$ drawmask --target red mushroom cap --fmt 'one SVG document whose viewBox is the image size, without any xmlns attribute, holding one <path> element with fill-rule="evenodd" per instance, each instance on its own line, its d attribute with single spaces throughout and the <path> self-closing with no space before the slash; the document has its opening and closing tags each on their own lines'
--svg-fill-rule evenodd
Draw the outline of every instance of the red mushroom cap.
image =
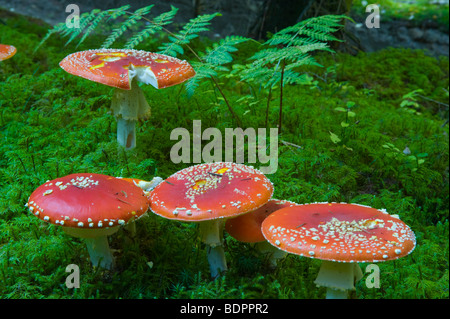
<svg viewBox="0 0 450 319">
<path fill-rule="evenodd" d="M 17 51 L 15 47 L 11 45 L 8 45 L 0 44 L 0 61 L 2 61 L 10 58 L 15 55 L 16 51 Z"/>
<path fill-rule="evenodd" d="M 340 203 L 316 203 L 312 204 L 301 205 L 285 208 L 274 212 L 265 219 L 262 225 L 262 231 L 266 239 L 273 245 L 287 252 L 307 257 L 339 262 L 377 262 L 400 258 L 412 252 L 415 247 L 415 236 L 411 229 L 402 221 L 384 211 L 361 205 Z"/>
<path fill-rule="evenodd" d="M 255 210 L 264 204 L 271 198 L 273 191 L 273 185 L 262 172 L 246 165 L 227 162 L 217 162 L 196 165 L 184 169 L 172 175 L 154 189 L 150 195 L 150 208 L 156 214 L 166 218 L 184 221 L 200 221 L 237 216 Z"/>
<path fill-rule="evenodd" d="M 39 218 L 47 222 L 61 226 L 88 229 L 108 228 L 125 224 L 131 219 L 137 218 L 147 212 L 149 204 L 142 189 L 127 181 L 101 174 L 80 173 L 69 175 L 49 181 L 38 187 L 31 195 L 27 204 L 30 211 Z"/>
<path fill-rule="evenodd" d="M 158 88 L 163 88 L 178 84 L 194 76 L 195 72 L 189 63 L 169 56 L 138 50 L 116 49 L 99 49 L 76 52 L 67 56 L 60 62 L 60 66 L 69 73 L 100 83 L 117 88 L 131 90 L 131 82 L 133 75 L 140 74 L 145 74 L 144 79 L 145 83 L 149 83 Z M 129 73 L 134 73 L 131 77 Z"/>
<path fill-rule="evenodd" d="M 265 241 L 265 239 L 262 233 L 261 228 L 262 223 L 267 216 L 280 209 L 297 205 L 296 203 L 284 200 L 271 199 L 265 204 L 259 208 L 251 212 L 234 218 L 228 219 L 225 225 L 225 230 L 234 238 L 242 242 L 253 243 Z"/>
</svg>

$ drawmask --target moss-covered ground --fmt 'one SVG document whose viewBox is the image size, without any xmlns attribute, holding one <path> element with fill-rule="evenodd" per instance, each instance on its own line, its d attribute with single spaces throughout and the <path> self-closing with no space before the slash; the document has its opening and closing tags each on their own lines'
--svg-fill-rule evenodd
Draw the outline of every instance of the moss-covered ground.
<svg viewBox="0 0 450 319">
<path fill-rule="evenodd" d="M 209 81 L 202 82 L 192 97 L 187 97 L 180 86 L 157 91 L 148 85 L 142 87 L 152 108 L 151 119 L 138 124 L 137 147 L 129 152 L 121 151 L 116 142 L 116 120 L 108 113 L 112 94 L 111 88 L 68 74 L 58 66 L 59 61 L 71 52 L 96 47 L 97 40 L 89 38 L 80 47 L 64 46 L 65 41 L 55 35 L 33 55 L 34 48 L 47 32 L 47 26 L 1 12 L 0 43 L 13 44 L 19 50 L 13 58 L 0 63 L 0 298 L 324 298 L 326 291 L 313 285 L 321 261 L 290 255 L 274 270 L 250 245 L 239 242 L 225 234 L 226 253 L 230 270 L 217 280 L 211 282 L 203 244 L 198 241 L 196 225 L 166 220 L 151 213 L 137 222 L 137 237 L 132 240 L 124 229 L 109 238 L 115 252 L 117 269 L 113 272 L 92 268 L 83 241 L 67 236 L 59 227 L 45 223 L 31 215 L 24 205 L 32 191 L 45 181 L 75 172 L 89 172 L 151 180 L 155 176 L 166 177 L 190 164 L 174 164 L 168 155 L 175 142 L 169 139 L 173 128 L 182 127 L 192 131 L 192 120 L 201 120 L 204 127 L 217 127 L 222 130 L 235 124 L 217 90 Z M 363 277 L 352 297 L 363 299 L 374 298 L 449 298 L 449 199 L 448 58 L 433 58 L 420 51 L 389 49 L 375 53 L 360 53 L 355 56 L 341 53 L 317 55 L 317 60 L 325 67 L 305 68 L 313 80 L 310 85 L 285 85 L 283 95 L 283 130 L 279 138 L 278 171 L 268 176 L 275 188 L 274 197 L 300 203 L 334 201 L 364 204 L 396 214 L 413 229 L 417 238 L 417 246 L 413 254 L 395 261 L 380 263 L 380 289 L 367 288 Z M 244 83 L 232 75 L 220 78 L 221 87 L 246 127 L 265 127 L 268 91 Z M 70 289 L 65 286 L 67 264 L 79 264 L 81 276 L 80 289 Z M 273 90 L 267 119 L 270 127 L 275 127 L 278 121 L 279 90 Z M 233 63 L 244 63 L 257 47 L 258 43 L 248 42 L 241 45 Z M 199 40 L 193 45 L 203 49 L 206 40 Z"/>
</svg>

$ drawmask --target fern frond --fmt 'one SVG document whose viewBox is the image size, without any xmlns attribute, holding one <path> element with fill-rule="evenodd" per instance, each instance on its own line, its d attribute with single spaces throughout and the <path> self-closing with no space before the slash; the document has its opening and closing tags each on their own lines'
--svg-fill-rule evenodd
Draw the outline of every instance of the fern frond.
<svg viewBox="0 0 450 319">
<path fill-rule="evenodd" d="M 52 29 L 49 29 L 47 33 L 44 37 L 35 48 L 33 51 L 33 54 L 49 39 L 51 35 L 62 32 L 66 27 L 66 24 L 64 23 L 58 23 L 60 24 L 56 24 Z"/>
<path fill-rule="evenodd" d="M 130 7 L 130 5 L 127 5 L 114 9 L 107 10 L 110 15 L 108 19 L 109 21 L 110 19 L 115 20 L 119 17 L 123 15 L 127 14 L 127 11 Z"/>
<path fill-rule="evenodd" d="M 113 33 L 108 36 L 108 37 L 102 45 L 101 48 L 110 48 L 113 43 L 128 29 L 132 26 L 137 23 L 137 21 L 141 19 L 144 15 L 148 14 L 154 5 L 150 5 L 136 10 L 126 21 L 117 28 L 113 30 Z"/>
<path fill-rule="evenodd" d="M 330 41 L 341 41 L 332 35 L 337 30 L 343 25 L 339 22 L 347 16 L 337 15 L 326 15 L 305 20 L 279 31 L 263 44 L 263 48 L 254 54 L 250 59 L 254 61 L 247 68 L 241 72 L 241 80 L 252 80 L 263 84 L 264 87 L 271 87 L 281 80 L 281 72 L 283 72 L 283 85 L 287 83 L 304 83 L 303 77 L 294 70 L 302 65 L 316 65 L 320 66 L 309 53 L 318 50 L 334 52 L 327 43 Z"/>
<path fill-rule="evenodd" d="M 233 59 L 229 52 L 234 52 L 238 50 L 235 46 L 240 43 L 242 43 L 250 39 L 240 36 L 228 36 L 225 38 L 220 40 L 219 43 L 214 43 L 212 48 L 207 48 L 206 53 L 202 58 L 204 62 L 214 65 L 221 65 L 226 64 L 232 62 Z"/>
<path fill-rule="evenodd" d="M 65 45 L 69 43 L 85 30 L 88 24 L 89 26 L 87 30 L 86 30 L 84 35 L 77 45 L 78 46 L 86 39 L 87 35 L 91 33 L 100 23 L 105 16 L 109 16 L 108 20 L 112 19 L 116 19 L 122 15 L 126 14 L 128 9 L 131 5 L 126 5 L 121 7 L 104 11 L 96 9 L 93 10 L 89 13 L 85 13 L 81 14 L 80 19 L 80 28 L 69 28 L 65 22 L 60 23 L 56 25 L 51 29 L 47 33 L 35 49 L 33 53 L 49 39 L 51 35 L 58 33 L 63 37 L 68 37 L 66 36 L 72 35 Z M 90 25 L 89 24 L 92 21 Z"/>
<path fill-rule="evenodd" d="M 80 20 L 79 21 L 80 25 L 79 28 L 75 28 L 69 29 L 67 30 L 74 30 L 70 33 L 72 34 L 68 41 L 65 43 L 65 47 L 66 46 L 76 38 L 86 27 L 95 17 L 101 10 L 97 9 L 93 9 L 90 13 L 85 13 L 80 16 Z"/>
<path fill-rule="evenodd" d="M 192 65 L 196 72 L 196 75 L 184 82 L 186 92 L 189 97 L 193 95 L 195 90 L 200 84 L 201 80 L 209 78 L 209 79 L 213 79 L 218 76 L 218 72 L 229 72 L 229 69 L 223 66 L 210 64 L 211 63 L 197 62 L 191 62 Z"/>
<path fill-rule="evenodd" d="M 171 6 L 171 10 L 163 13 L 158 16 L 152 20 L 148 26 L 136 34 L 128 40 L 124 47 L 127 49 L 132 49 L 142 42 L 151 35 L 162 30 L 165 25 L 172 23 L 174 17 L 178 11 L 178 8 Z"/>
<path fill-rule="evenodd" d="M 108 16 L 110 13 L 107 11 L 101 11 L 101 12 L 97 14 L 97 15 L 88 28 L 87 28 L 82 37 L 78 43 L 76 47 L 77 47 L 82 44 L 89 34 L 91 34 L 104 18 Z"/>
<path fill-rule="evenodd" d="M 305 36 L 313 40 L 325 41 L 341 41 L 332 35 L 336 31 L 343 26 L 340 22 L 343 19 L 350 19 L 344 15 L 323 15 L 325 16 L 314 17 L 300 22 L 292 26 L 286 28 L 274 34 L 272 38 L 268 40 L 263 44 L 268 45 L 277 45 L 282 44 L 286 46 L 292 45 L 292 41 L 302 36 Z"/>
<path fill-rule="evenodd" d="M 196 75 L 188 80 L 184 83 L 186 92 L 189 98 L 190 97 L 194 94 L 194 92 L 200 84 L 201 80 L 203 79 L 217 76 L 217 73 L 213 65 L 205 63 L 199 62 L 193 62 L 192 65 L 196 72 Z"/>
<path fill-rule="evenodd" d="M 183 55 L 184 51 L 182 46 L 188 44 L 192 39 L 197 38 L 199 33 L 209 31 L 210 22 L 214 17 L 222 15 L 219 13 L 215 13 L 211 14 L 207 14 L 198 16 L 190 21 L 184 25 L 181 31 L 177 34 L 169 37 L 169 42 L 163 43 L 159 48 L 159 53 L 176 57 L 178 53 Z"/>
</svg>

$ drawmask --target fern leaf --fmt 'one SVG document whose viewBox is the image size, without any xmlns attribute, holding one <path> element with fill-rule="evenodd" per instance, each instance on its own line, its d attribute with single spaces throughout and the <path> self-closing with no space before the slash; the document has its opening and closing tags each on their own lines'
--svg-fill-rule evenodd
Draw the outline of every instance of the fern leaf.
<svg viewBox="0 0 450 319">
<path fill-rule="evenodd" d="M 142 30 L 136 34 L 123 46 L 127 49 L 132 49 L 142 42 L 151 35 L 162 30 L 164 25 L 167 25 L 171 23 L 178 10 L 178 8 L 171 6 L 171 10 L 163 13 L 158 16 L 151 21 L 150 25 Z"/>
<path fill-rule="evenodd" d="M 80 22 L 79 28 L 74 28 L 72 29 L 73 31 L 71 36 L 67 42 L 65 43 L 65 47 L 66 46 L 76 38 L 86 27 L 95 17 L 97 13 L 98 13 L 102 10 L 97 9 L 93 9 L 90 13 L 85 14 L 81 14 L 79 24 Z"/>
<path fill-rule="evenodd" d="M 194 93 L 195 89 L 199 86 L 202 79 L 217 77 L 219 72 L 229 72 L 229 69 L 223 66 L 210 64 L 211 63 L 199 62 L 192 62 L 192 65 L 196 72 L 196 75 L 185 82 L 184 83 L 187 94 L 190 98 Z"/>
<path fill-rule="evenodd" d="M 90 26 L 87 28 L 82 37 L 78 43 L 76 47 L 77 47 L 82 44 L 89 34 L 91 34 L 94 30 L 100 23 L 104 18 L 110 14 L 108 11 L 101 11 L 95 18 L 92 22 Z"/>
<path fill-rule="evenodd" d="M 108 19 L 117 19 L 118 17 L 127 13 L 126 11 L 130 6 L 126 5 L 115 9 L 110 9 L 105 11 L 101 11 L 97 9 L 95 9 L 89 13 L 83 13 L 80 17 L 80 28 L 68 28 L 65 22 L 60 23 L 56 25 L 51 29 L 50 29 L 38 45 L 33 52 L 36 52 L 38 48 L 44 44 L 49 38 L 53 34 L 57 33 L 64 37 L 68 36 L 72 34 L 72 36 L 66 44 L 67 45 L 69 43 L 84 30 L 91 20 L 93 22 L 86 32 L 87 34 L 91 33 L 100 22 L 104 16 L 109 15 Z M 86 34 L 78 44 L 79 45 L 84 41 L 87 36 Z M 101 18 L 98 17 L 101 16 Z"/>
<path fill-rule="evenodd" d="M 108 48 L 128 29 L 133 25 L 137 23 L 137 21 L 141 19 L 144 15 L 148 14 L 154 5 L 150 5 L 136 10 L 126 21 L 117 28 L 113 30 L 113 33 L 108 36 L 108 37 L 102 45 L 101 47 L 104 48 Z"/>
<path fill-rule="evenodd" d="M 202 32 L 209 31 L 210 21 L 215 17 L 221 15 L 218 13 L 209 14 L 201 15 L 191 20 L 183 26 L 182 30 L 178 34 L 169 37 L 169 42 L 165 43 L 158 48 L 160 50 L 159 53 L 174 56 L 176 57 L 178 53 L 183 54 L 184 52 L 182 45 L 186 45 L 194 38 L 198 37 L 198 33 Z"/>
<path fill-rule="evenodd" d="M 189 98 L 190 97 L 194 94 L 194 92 L 200 84 L 201 80 L 206 78 L 213 77 L 217 76 L 217 72 L 215 71 L 213 66 L 205 63 L 197 62 L 193 62 L 192 65 L 196 72 L 196 75 L 185 82 L 185 89 Z"/>
<path fill-rule="evenodd" d="M 265 87 L 272 87 L 281 81 L 281 69 L 280 64 L 283 63 L 283 86 L 287 83 L 293 84 L 308 83 L 307 79 L 294 70 L 300 66 L 309 65 L 315 65 L 320 66 L 309 53 L 313 51 L 322 50 L 333 52 L 327 42 L 330 41 L 340 41 L 331 34 L 338 30 L 343 25 L 339 22 L 346 16 L 330 15 L 308 19 L 279 31 L 263 44 L 263 49 L 257 52 L 249 59 L 255 61 L 248 65 L 241 73 L 241 80 L 251 80 L 259 82 Z"/>
<path fill-rule="evenodd" d="M 130 5 L 126 5 L 115 9 L 106 10 L 108 11 L 110 15 L 108 19 L 108 20 L 113 19 L 111 20 L 115 20 L 119 17 L 126 14 L 128 9 L 130 8 Z"/>
<path fill-rule="evenodd" d="M 206 55 L 202 57 L 205 62 L 214 65 L 221 65 L 230 63 L 233 59 L 229 52 L 233 52 L 237 51 L 236 45 L 243 42 L 250 40 L 244 37 L 238 36 L 228 36 L 224 39 L 220 39 L 219 43 L 214 43 L 212 48 L 206 48 Z"/>
<path fill-rule="evenodd" d="M 66 24 L 64 23 L 58 23 L 60 24 L 56 24 L 52 29 L 49 29 L 47 33 L 37 46 L 35 48 L 33 52 L 34 53 L 49 39 L 51 35 L 62 32 L 66 26 Z"/>
</svg>

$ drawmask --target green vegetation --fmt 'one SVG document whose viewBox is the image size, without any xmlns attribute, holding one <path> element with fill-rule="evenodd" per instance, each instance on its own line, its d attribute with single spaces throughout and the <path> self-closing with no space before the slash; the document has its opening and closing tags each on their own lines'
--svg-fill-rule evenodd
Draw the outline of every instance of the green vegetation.
<svg viewBox="0 0 450 319">
<path fill-rule="evenodd" d="M 5 16 L 1 10 L 0 43 L 13 44 L 19 50 L 13 58 L 0 63 L 0 275 L 0 298 L 324 298 L 326 289 L 317 289 L 313 282 L 320 265 L 320 261 L 290 255 L 275 270 L 271 270 L 264 256 L 258 255 L 251 246 L 238 242 L 225 234 L 229 272 L 223 277 L 211 282 L 203 245 L 198 241 L 196 225 L 169 221 L 152 214 L 137 221 L 137 237 L 131 241 L 125 229 L 110 237 L 111 248 L 116 251 L 117 270 L 113 272 L 92 268 L 84 242 L 66 235 L 60 228 L 45 223 L 30 215 L 24 205 L 32 191 L 47 180 L 77 172 L 89 172 L 150 180 L 155 176 L 166 177 L 189 165 L 172 163 L 168 154 L 175 141 L 170 140 L 170 132 L 177 127 L 192 128 L 192 120 L 199 120 L 222 131 L 228 127 L 236 127 L 236 117 L 242 122 L 242 128 L 275 127 L 279 123 L 282 82 L 283 130 L 279 138 L 279 165 L 276 173 L 268 176 L 275 186 L 274 198 L 285 199 L 299 203 L 337 201 L 364 204 L 396 214 L 414 230 L 418 245 L 411 255 L 393 262 L 380 263 L 381 286 L 378 290 L 365 287 L 365 277 L 360 281 L 354 296 L 360 298 L 449 298 L 449 201 L 448 58 L 434 59 L 417 50 L 389 49 L 374 53 L 360 53 L 354 56 L 326 51 L 307 52 L 314 62 L 292 65 L 292 76 L 297 73 L 305 81 L 274 81 L 269 84 L 242 74 L 261 57 L 256 54 L 270 45 L 233 37 L 215 42 L 199 36 L 190 38 L 189 45 L 201 58 L 200 62 L 213 64 L 212 71 L 186 90 L 181 86 L 157 90 L 148 86 L 142 87 L 152 109 L 152 117 L 137 127 L 137 148 L 127 152 L 122 151 L 115 140 L 117 122 L 108 112 L 113 89 L 66 73 L 57 64 L 71 52 L 98 47 L 112 33 L 104 30 L 63 46 L 67 40 L 54 33 L 35 51 L 47 33 L 47 26 L 40 26 L 19 17 Z M 171 38 L 161 29 L 154 29 L 132 46 L 138 49 L 158 50 L 165 43 L 177 43 L 185 28 Z M 70 289 L 65 286 L 67 264 L 78 264 L 82 275 L 80 289 Z M 175 50 L 179 56 L 194 62 L 196 57 L 182 45 L 183 51 Z M 114 47 L 123 47 L 127 42 L 122 38 L 131 30 L 123 30 L 122 36 L 116 38 Z M 271 54 L 282 51 L 288 44 L 280 41 L 278 51 L 271 47 Z M 221 54 L 220 61 L 208 59 L 213 51 Z M 272 60 L 260 67 L 275 67 L 276 61 Z"/>
<path fill-rule="evenodd" d="M 380 14 L 384 21 L 395 19 L 404 19 L 409 20 L 413 23 L 420 25 L 421 23 L 433 21 L 443 29 L 445 29 L 448 33 L 449 27 L 449 6 L 448 2 L 436 0 L 437 1 L 427 0 L 379 0 L 375 2 L 363 0 L 354 0 L 352 4 L 352 10 L 354 14 L 365 16 L 365 9 L 368 4 L 376 3 L 380 9 Z"/>
</svg>

